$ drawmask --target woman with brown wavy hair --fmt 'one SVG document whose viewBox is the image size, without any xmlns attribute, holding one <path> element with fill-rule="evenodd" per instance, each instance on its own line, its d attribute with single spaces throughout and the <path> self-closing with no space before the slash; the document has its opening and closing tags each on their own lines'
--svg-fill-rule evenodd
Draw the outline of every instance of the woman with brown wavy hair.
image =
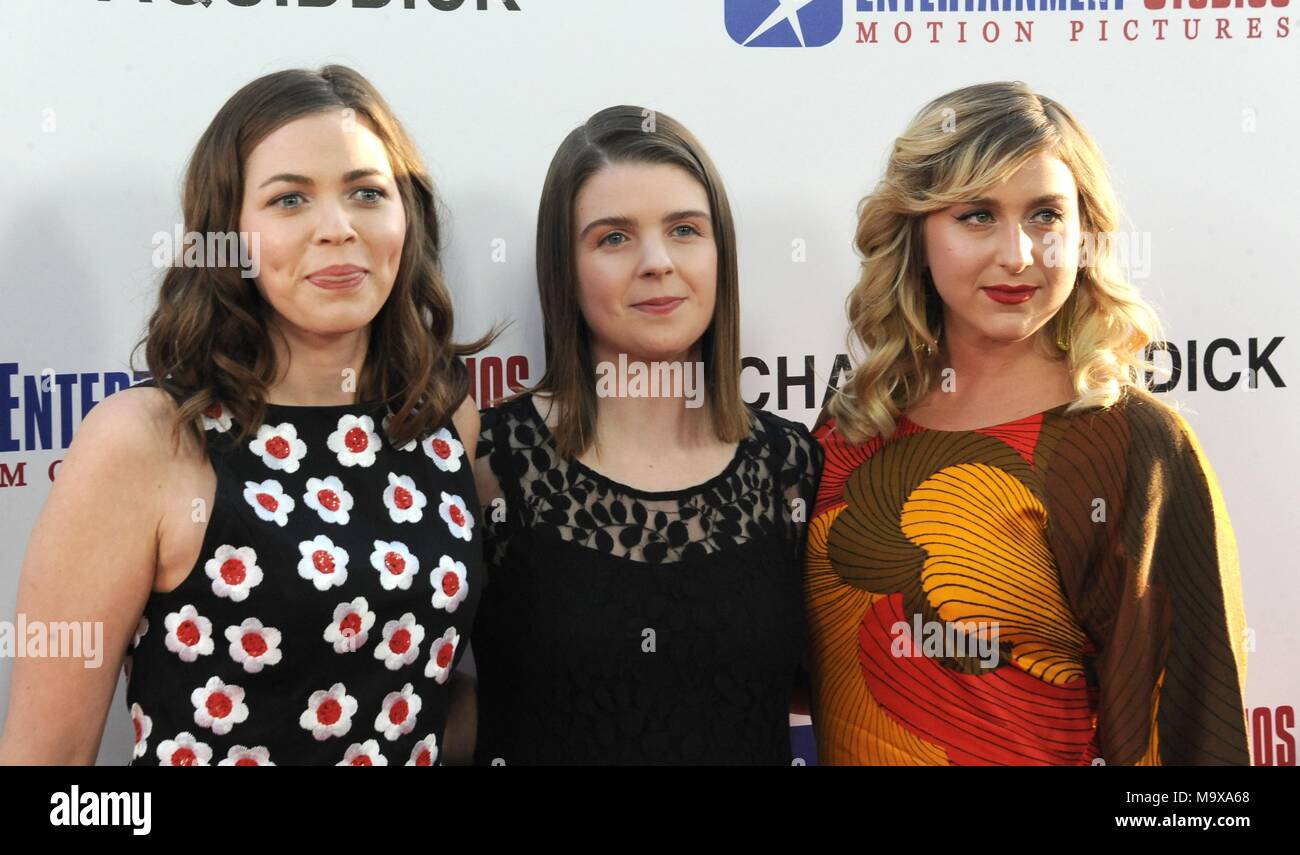
<svg viewBox="0 0 1300 855">
<path fill-rule="evenodd" d="M 928 103 L 895 142 L 884 177 L 860 207 L 856 244 L 862 258 L 860 281 L 847 300 L 852 337 L 865 354 L 813 430 L 827 456 L 806 553 L 806 592 L 811 634 L 814 724 L 821 762 L 885 764 L 1246 764 L 1244 617 L 1233 533 L 1211 468 L 1187 422 L 1145 390 L 1145 347 L 1158 337 L 1155 315 L 1124 277 L 1117 255 L 1119 211 L 1099 149 L 1066 108 L 1018 83 L 989 83 L 957 90 Z"/>
<path fill-rule="evenodd" d="M 199 765 L 436 763 L 443 748 L 449 678 L 475 610 L 481 565 L 471 467 L 479 424 L 461 357 L 484 346 L 454 344 L 452 306 L 439 267 L 441 244 L 436 196 L 416 149 L 374 86 L 349 67 L 271 73 L 244 86 L 217 113 L 192 154 L 182 194 L 185 229 L 199 237 L 239 235 L 249 269 L 211 263 L 194 243 L 167 274 L 142 343 L 152 382 L 111 396 L 92 411 L 78 432 L 29 541 L 17 606 L 29 619 L 102 621 L 107 658 L 98 670 L 71 659 L 20 659 L 13 673 L 13 697 L 0 749 L 3 762 L 82 763 L 94 761 L 123 657 L 135 735 L 134 764 Z"/>
</svg>

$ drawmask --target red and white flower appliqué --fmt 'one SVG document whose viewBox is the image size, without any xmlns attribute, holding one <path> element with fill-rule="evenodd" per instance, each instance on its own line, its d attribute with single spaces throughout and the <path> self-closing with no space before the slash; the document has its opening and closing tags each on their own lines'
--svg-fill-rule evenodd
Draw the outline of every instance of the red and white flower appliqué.
<svg viewBox="0 0 1300 855">
<path fill-rule="evenodd" d="M 423 441 L 422 446 L 424 451 L 441 471 L 454 473 L 460 470 L 464 448 L 461 442 L 455 438 L 447 428 L 441 428 Z"/>
<path fill-rule="evenodd" d="M 388 670 L 396 670 L 415 661 L 419 655 L 419 647 L 425 636 L 425 630 L 416 620 L 412 613 L 408 612 L 402 615 L 400 619 L 387 621 L 382 632 L 382 641 L 376 647 L 374 654 L 375 658 L 382 660 Z"/>
<path fill-rule="evenodd" d="M 379 572 L 381 585 L 384 590 L 409 590 L 413 578 L 419 569 L 419 561 L 401 541 L 390 542 L 375 540 L 370 559 L 371 565 Z"/>
<path fill-rule="evenodd" d="M 343 683 L 335 683 L 328 691 L 320 690 L 313 692 L 309 699 L 307 708 L 300 716 L 300 726 L 310 731 L 316 740 L 322 741 L 334 736 L 343 736 L 350 730 L 352 717 L 357 711 L 358 703 L 355 698 L 347 694 Z"/>
<path fill-rule="evenodd" d="M 306 442 L 298 438 L 296 427 L 292 423 L 285 422 L 275 426 L 264 424 L 260 426 L 254 439 L 250 441 L 248 447 L 251 452 L 260 456 L 267 468 L 292 474 L 298 470 L 300 462 L 307 452 Z"/>
<path fill-rule="evenodd" d="M 327 439 L 327 447 L 336 454 L 341 465 L 369 467 L 374 464 L 376 452 L 382 447 L 379 437 L 375 432 L 373 419 L 368 415 L 357 416 L 348 414 L 340 417 L 337 428 Z"/>
<path fill-rule="evenodd" d="M 245 482 L 244 497 L 261 520 L 274 523 L 281 527 L 286 526 L 288 514 L 295 508 L 295 500 L 285 493 L 282 486 L 277 480 L 268 479 L 260 483 L 249 481 Z"/>
<path fill-rule="evenodd" d="M 460 603 L 464 601 L 468 593 L 467 571 L 465 565 L 447 555 L 442 555 L 437 569 L 430 576 L 435 592 L 432 598 L 432 607 L 444 609 L 449 613 L 455 612 Z"/>
<path fill-rule="evenodd" d="M 349 513 L 355 503 L 353 497 L 344 487 L 338 476 L 328 476 L 324 479 L 308 478 L 304 498 L 305 504 L 317 513 L 324 522 L 332 524 L 345 525 L 349 522 Z"/>
<path fill-rule="evenodd" d="M 344 759 L 335 765 L 342 766 L 387 766 L 389 761 L 380 753 L 378 741 L 374 739 L 369 739 L 361 743 L 352 743 L 345 752 Z"/>
<path fill-rule="evenodd" d="M 453 537 L 460 538 L 468 542 L 472 540 L 473 517 L 468 511 L 463 500 L 459 496 L 442 492 L 439 508 L 439 514 L 447 525 Z"/>
<path fill-rule="evenodd" d="M 201 616 L 193 605 L 187 603 L 179 611 L 170 613 L 165 617 L 164 624 L 167 631 L 164 642 L 167 649 L 175 653 L 185 662 L 194 662 L 198 656 L 211 654 L 215 648 L 212 638 L 212 625 L 210 620 Z"/>
<path fill-rule="evenodd" d="M 417 716 L 422 707 L 422 700 L 414 691 L 412 684 L 407 682 L 400 692 L 392 692 L 385 696 L 381 710 L 376 717 L 374 726 L 387 740 L 392 741 L 414 730 Z"/>
<path fill-rule="evenodd" d="M 250 590 L 263 580 L 263 572 L 257 564 L 256 552 L 250 547 L 236 547 L 229 545 L 222 545 L 217 548 L 213 558 L 208 560 L 205 565 L 205 573 L 212 581 L 212 590 L 217 597 L 227 597 L 234 602 L 242 602 L 248 597 Z"/>
<path fill-rule="evenodd" d="M 198 741 L 192 733 L 184 730 L 173 739 L 162 740 L 155 752 L 162 766 L 208 766 L 212 756 L 212 749 L 205 743 Z"/>
<path fill-rule="evenodd" d="M 427 504 L 427 498 L 417 487 L 413 479 L 404 475 L 400 476 L 390 472 L 388 476 L 389 486 L 384 490 L 383 501 L 394 523 L 419 522 L 423 515 L 423 509 Z"/>
<path fill-rule="evenodd" d="M 230 732 L 234 725 L 244 722 L 248 718 L 249 710 L 244 701 L 245 693 L 241 687 L 223 682 L 219 677 L 212 676 L 204 686 L 196 689 L 191 694 L 191 701 L 195 708 L 194 717 L 195 723 L 202 727 L 209 728 L 217 735 L 224 735 Z"/>
<path fill-rule="evenodd" d="M 264 626 L 261 620 L 255 617 L 250 617 L 243 620 L 240 625 L 226 627 L 224 634 L 229 643 L 229 654 L 233 660 L 241 665 L 247 674 L 259 673 L 264 667 L 278 664 L 283 656 L 279 646 L 282 636 L 278 629 Z"/>
<path fill-rule="evenodd" d="M 148 738 L 151 734 L 152 728 L 152 719 L 144 713 L 139 703 L 133 703 L 130 709 L 134 734 L 133 758 L 137 759 L 143 757 L 147 751 Z"/>
<path fill-rule="evenodd" d="M 230 415 L 220 403 L 216 403 L 202 412 L 203 425 L 205 430 L 215 430 L 219 433 L 224 433 L 228 431 L 233 423 Z"/>
<path fill-rule="evenodd" d="M 440 684 L 444 684 L 448 678 L 460 638 L 454 626 L 448 628 L 443 636 L 433 642 L 430 649 L 431 655 L 424 671 L 425 676 L 433 679 Z"/>
<path fill-rule="evenodd" d="M 269 750 L 264 746 L 247 747 L 242 745 L 235 745 L 230 748 L 225 759 L 219 761 L 218 766 L 275 766 L 270 757 Z"/>
<path fill-rule="evenodd" d="M 330 538 L 324 535 L 318 535 L 313 540 L 299 542 L 301 558 L 298 564 L 298 572 L 301 577 L 312 582 L 316 589 L 323 592 L 343 584 L 347 578 L 348 553 L 341 547 L 336 546 Z"/>
<path fill-rule="evenodd" d="M 365 597 L 358 597 L 349 603 L 341 603 L 335 608 L 332 621 L 324 630 L 324 640 L 332 645 L 336 653 L 343 654 L 353 652 L 361 648 L 368 639 L 368 633 L 376 621 L 376 614 L 369 610 Z"/>
<path fill-rule="evenodd" d="M 431 733 L 415 744 L 413 748 L 410 757 L 405 765 L 410 766 L 435 766 L 438 755 L 438 748 L 435 734 Z"/>
</svg>

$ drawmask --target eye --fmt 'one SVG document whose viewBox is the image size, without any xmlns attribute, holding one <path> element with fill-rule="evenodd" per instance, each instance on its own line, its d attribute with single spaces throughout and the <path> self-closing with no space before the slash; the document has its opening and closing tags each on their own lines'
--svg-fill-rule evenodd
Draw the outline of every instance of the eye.
<svg viewBox="0 0 1300 855">
<path fill-rule="evenodd" d="M 355 192 L 359 193 L 374 194 L 374 196 L 363 198 L 363 202 L 370 205 L 376 205 L 388 197 L 388 193 L 383 189 L 371 187 L 361 188 Z"/>
<path fill-rule="evenodd" d="M 683 223 L 678 225 L 673 228 L 673 234 L 678 237 L 688 237 L 694 235 L 700 235 L 700 231 L 690 224 Z M 682 230 L 685 230 L 684 234 Z"/>
<path fill-rule="evenodd" d="M 628 239 L 626 235 L 620 232 L 615 231 L 606 235 L 599 241 L 598 245 L 618 246 L 623 244 Z M 616 238 L 620 240 L 613 240 Z"/>
<path fill-rule="evenodd" d="M 1035 213 L 1035 217 L 1045 214 L 1049 215 L 1049 219 L 1043 221 L 1048 224 L 1052 224 L 1063 221 L 1064 217 L 1063 213 L 1061 211 L 1054 209 L 1043 209 Z"/>
<path fill-rule="evenodd" d="M 959 217 L 958 220 L 965 222 L 974 222 L 979 225 L 983 225 L 991 223 L 992 219 L 991 213 L 986 210 L 976 210 Z M 985 217 L 989 220 L 974 221 L 975 217 Z"/>
<path fill-rule="evenodd" d="M 273 206 L 277 206 L 283 209 L 288 210 L 294 209 L 300 206 L 298 204 L 287 206 L 279 204 L 288 199 L 295 198 L 300 200 L 304 198 L 300 193 L 294 192 L 282 195 L 272 200 L 269 204 Z"/>
</svg>

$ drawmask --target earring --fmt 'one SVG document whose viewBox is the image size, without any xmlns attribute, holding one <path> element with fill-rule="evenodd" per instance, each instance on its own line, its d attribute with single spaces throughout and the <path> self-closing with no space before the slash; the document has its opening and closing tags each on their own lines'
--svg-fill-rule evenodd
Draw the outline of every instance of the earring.
<svg viewBox="0 0 1300 855">
<path fill-rule="evenodd" d="M 931 302 L 938 306 L 939 298 L 935 287 L 932 275 L 928 267 L 923 267 L 922 272 L 922 278 L 923 286 L 926 292 L 927 306 L 927 316 L 926 321 L 927 333 L 931 324 L 930 314 Z M 930 359 L 936 355 L 939 337 L 943 333 L 941 329 L 939 335 L 935 336 L 933 343 L 924 339 L 922 343 L 914 346 L 913 351 L 924 351 L 925 358 Z"/>
<path fill-rule="evenodd" d="M 1061 352 L 1069 352 L 1074 323 L 1075 295 L 1077 291 L 1072 294 L 1058 312 L 1056 319 L 1055 333 L 1056 345 Z"/>
</svg>

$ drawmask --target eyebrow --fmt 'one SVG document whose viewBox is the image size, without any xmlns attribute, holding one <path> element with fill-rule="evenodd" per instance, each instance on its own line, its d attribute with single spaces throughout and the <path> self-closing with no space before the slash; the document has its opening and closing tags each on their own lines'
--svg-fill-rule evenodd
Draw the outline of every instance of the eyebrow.
<svg viewBox="0 0 1300 855">
<path fill-rule="evenodd" d="M 1065 195 L 1059 194 L 1045 194 L 1030 200 L 1028 207 L 1033 207 L 1044 204 L 1064 204 L 1068 199 Z M 1001 206 L 997 200 L 987 197 L 978 197 L 958 204 L 976 205 L 995 208 L 1000 210 Z"/>
<path fill-rule="evenodd" d="M 308 186 L 314 186 L 314 181 L 306 176 L 290 173 L 278 173 L 260 184 L 258 190 L 277 181 Z M 375 168 L 360 168 L 345 173 L 343 177 L 343 183 L 349 183 L 368 176 L 384 176 L 382 172 Z"/>
<path fill-rule="evenodd" d="M 610 226 L 620 228 L 626 228 L 635 225 L 635 220 L 625 216 L 612 216 L 600 218 L 589 223 L 580 233 L 579 238 L 585 237 L 593 229 L 604 226 Z M 666 223 L 677 220 L 690 219 L 700 219 L 711 222 L 711 217 L 707 212 L 696 210 L 683 210 L 670 213 L 663 218 L 661 222 Z"/>
</svg>

